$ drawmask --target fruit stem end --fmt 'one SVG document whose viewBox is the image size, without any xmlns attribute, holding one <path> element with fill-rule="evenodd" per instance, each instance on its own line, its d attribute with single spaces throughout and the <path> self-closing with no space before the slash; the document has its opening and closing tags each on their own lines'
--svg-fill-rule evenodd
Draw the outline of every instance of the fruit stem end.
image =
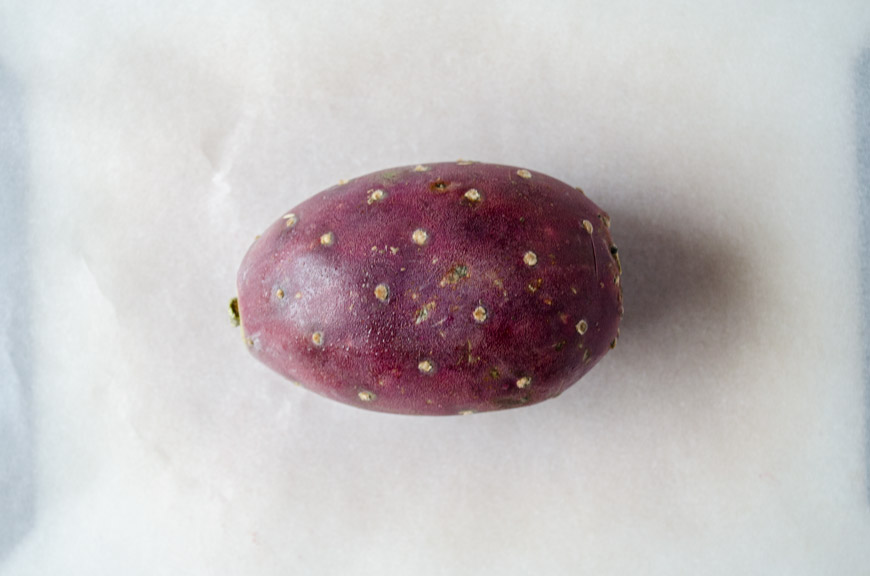
<svg viewBox="0 0 870 576">
<path fill-rule="evenodd" d="M 229 310 L 230 320 L 233 326 L 237 327 L 240 326 L 240 316 L 238 306 L 238 299 L 239 298 L 235 297 L 230 300 L 229 305 Z"/>
</svg>

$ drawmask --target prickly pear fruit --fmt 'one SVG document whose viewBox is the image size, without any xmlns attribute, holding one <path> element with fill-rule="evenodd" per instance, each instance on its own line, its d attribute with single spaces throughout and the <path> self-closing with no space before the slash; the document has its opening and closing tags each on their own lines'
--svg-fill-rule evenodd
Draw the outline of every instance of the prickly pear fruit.
<svg viewBox="0 0 870 576">
<path fill-rule="evenodd" d="M 253 243 L 240 267 L 234 313 L 240 320 L 245 341 L 254 356 L 282 375 L 324 396 L 362 408 L 395 413 L 435 415 L 464 414 L 530 405 L 558 395 L 587 372 L 616 343 L 622 310 L 621 270 L 608 216 L 579 190 L 543 174 L 515 167 L 461 161 L 395 168 L 341 182 L 288 211 Z"/>
</svg>

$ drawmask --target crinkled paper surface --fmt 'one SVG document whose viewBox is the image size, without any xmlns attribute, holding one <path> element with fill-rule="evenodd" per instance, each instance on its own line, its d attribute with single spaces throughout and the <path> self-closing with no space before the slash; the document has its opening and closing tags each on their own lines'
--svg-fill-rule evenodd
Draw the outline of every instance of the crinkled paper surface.
<svg viewBox="0 0 870 576">
<path fill-rule="evenodd" d="M 0 9 L 0 575 L 230 574 L 383 575 L 500 574 L 869 574 L 870 528 L 868 479 L 867 214 L 870 204 L 870 13 L 866 2 L 402 2 L 65 2 L 5 0 Z M 592 373 L 556 400 L 524 409 L 468 417 L 416 418 L 370 413 L 324 400 L 282 380 L 250 357 L 225 313 L 241 258 L 254 237 L 284 211 L 334 182 L 382 168 L 460 158 L 521 165 L 578 185 L 611 214 L 624 270 L 625 316 L 619 345 Z"/>
</svg>

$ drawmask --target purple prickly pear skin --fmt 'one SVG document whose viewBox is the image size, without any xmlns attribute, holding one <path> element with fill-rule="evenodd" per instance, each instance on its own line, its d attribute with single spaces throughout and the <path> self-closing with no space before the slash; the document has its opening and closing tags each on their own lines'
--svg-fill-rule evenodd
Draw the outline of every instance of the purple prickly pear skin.
<svg viewBox="0 0 870 576">
<path fill-rule="evenodd" d="M 616 344 L 622 310 L 621 269 L 607 214 L 577 189 L 541 173 L 516 167 L 459 161 L 388 169 L 342 182 L 299 204 L 270 226 L 251 246 L 238 272 L 238 298 L 232 304 L 251 353 L 278 373 L 323 396 L 358 407 L 387 412 L 424 415 L 466 414 L 530 405 L 559 395 L 587 372 Z"/>
</svg>

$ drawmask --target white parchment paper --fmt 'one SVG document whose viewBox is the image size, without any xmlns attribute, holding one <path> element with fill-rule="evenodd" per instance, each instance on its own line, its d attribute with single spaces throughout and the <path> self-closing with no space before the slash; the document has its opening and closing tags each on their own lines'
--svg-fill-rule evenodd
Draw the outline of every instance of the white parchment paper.
<svg viewBox="0 0 870 576">
<path fill-rule="evenodd" d="M 417 574 L 870 574 L 866 389 L 862 368 L 859 188 L 856 67 L 870 45 L 870 12 L 865 2 L 398 2 L 63 2 L 6 0 L 0 4 L 0 79 L 3 275 L 0 404 L 0 574 L 35 574 Z M 459 158 L 522 165 L 578 185 L 611 214 L 623 264 L 626 314 L 618 347 L 589 376 L 556 400 L 525 409 L 458 418 L 418 418 L 381 415 L 334 404 L 289 384 L 251 359 L 225 314 L 239 262 L 253 238 L 285 210 L 338 180 L 386 167 Z"/>
</svg>

